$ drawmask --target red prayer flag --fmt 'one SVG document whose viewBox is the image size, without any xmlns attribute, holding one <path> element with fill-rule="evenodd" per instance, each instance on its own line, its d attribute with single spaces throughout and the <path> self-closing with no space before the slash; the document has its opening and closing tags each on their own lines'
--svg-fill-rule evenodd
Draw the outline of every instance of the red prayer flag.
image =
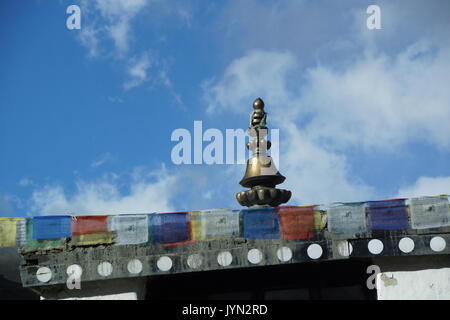
<svg viewBox="0 0 450 320">
<path fill-rule="evenodd" d="M 95 233 L 104 232 L 108 232 L 108 228 L 107 221 L 108 216 L 77 216 L 72 219 L 72 235 L 76 236 L 78 235 Z"/>
<path fill-rule="evenodd" d="M 285 206 L 283 207 L 278 207 L 277 211 L 280 217 L 281 231 L 282 238 L 287 240 L 300 239 L 308 239 L 314 236 L 314 206 L 306 207 Z"/>
</svg>

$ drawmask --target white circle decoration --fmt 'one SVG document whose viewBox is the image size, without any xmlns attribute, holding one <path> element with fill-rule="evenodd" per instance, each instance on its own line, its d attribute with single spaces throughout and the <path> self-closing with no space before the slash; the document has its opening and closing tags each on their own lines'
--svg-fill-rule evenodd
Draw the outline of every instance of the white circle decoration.
<svg viewBox="0 0 450 320">
<path fill-rule="evenodd" d="M 291 249 L 288 247 L 282 247 L 277 250 L 277 256 L 280 261 L 285 262 L 286 262 L 292 259 L 293 254 Z"/>
<path fill-rule="evenodd" d="M 384 245 L 383 242 L 378 239 L 373 239 L 368 242 L 368 248 L 369 252 L 376 255 L 376 254 L 380 254 L 383 250 L 384 249 Z"/>
<path fill-rule="evenodd" d="M 340 255 L 346 257 L 350 256 L 353 250 L 352 244 L 345 240 L 344 241 L 340 241 L 337 246 L 338 251 Z"/>
<path fill-rule="evenodd" d="M 202 260 L 203 260 L 201 255 L 199 254 L 191 254 L 193 255 L 189 255 L 187 259 L 187 263 L 190 268 L 195 269 L 199 268 L 202 264 Z"/>
<path fill-rule="evenodd" d="M 261 251 L 258 249 L 252 249 L 248 251 L 247 257 L 249 262 L 253 264 L 259 264 L 262 260 L 263 256 Z"/>
<path fill-rule="evenodd" d="M 407 237 L 405 237 L 400 240 L 398 245 L 400 250 L 405 253 L 409 253 L 413 251 L 414 249 L 414 242 L 411 238 Z"/>
<path fill-rule="evenodd" d="M 128 271 L 132 274 L 138 274 L 143 270 L 143 266 L 141 261 L 137 259 L 133 259 L 128 262 L 127 267 Z"/>
<path fill-rule="evenodd" d="M 45 283 L 49 281 L 52 277 L 52 271 L 47 267 L 41 267 L 37 270 L 36 275 L 37 279 L 41 282 Z"/>
<path fill-rule="evenodd" d="M 112 263 L 107 262 L 103 262 L 99 264 L 97 268 L 98 274 L 104 277 L 110 276 L 113 270 L 113 268 L 111 264 Z"/>
<path fill-rule="evenodd" d="M 158 269 L 162 271 L 167 271 L 171 269 L 173 264 L 171 258 L 167 256 L 163 256 L 158 259 L 157 264 Z"/>
<path fill-rule="evenodd" d="M 217 257 L 218 264 L 222 266 L 229 266 L 231 263 L 233 258 L 230 252 L 228 251 L 223 251 L 219 253 Z"/>
<path fill-rule="evenodd" d="M 323 251 L 322 247 L 318 244 L 312 244 L 308 247 L 307 252 L 308 256 L 312 259 L 317 259 L 321 257 L 323 252 Z"/>
<path fill-rule="evenodd" d="M 432 238 L 430 242 L 430 247 L 433 251 L 438 252 L 439 252 L 444 250 L 446 246 L 446 242 L 445 239 L 439 236 L 436 236 Z"/>
</svg>

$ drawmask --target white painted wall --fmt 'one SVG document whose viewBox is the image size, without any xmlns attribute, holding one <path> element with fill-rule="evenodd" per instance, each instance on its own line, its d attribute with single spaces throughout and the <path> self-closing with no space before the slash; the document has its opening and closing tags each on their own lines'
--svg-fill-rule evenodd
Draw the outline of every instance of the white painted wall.
<svg viewBox="0 0 450 320">
<path fill-rule="evenodd" d="M 98 281 L 89 282 L 85 283 L 81 283 L 81 289 L 74 289 L 70 290 L 65 287 L 52 287 L 42 292 L 41 300 L 141 300 L 145 299 L 146 287 L 146 277 L 141 278 L 121 279 Z"/>
<path fill-rule="evenodd" d="M 108 295 L 97 295 L 81 297 L 77 297 L 61 298 L 53 297 L 52 301 L 53 300 L 57 299 L 58 300 L 138 300 L 138 296 L 136 292 L 129 292 L 125 293 L 116 294 Z M 41 300 L 47 300 L 51 298 L 51 297 L 47 298 L 47 299 L 41 296 Z"/>
<path fill-rule="evenodd" d="M 429 269 L 413 271 L 404 271 L 382 272 L 378 274 L 376 279 L 378 300 L 450 300 L 450 268 L 441 268 L 439 269 Z"/>
</svg>

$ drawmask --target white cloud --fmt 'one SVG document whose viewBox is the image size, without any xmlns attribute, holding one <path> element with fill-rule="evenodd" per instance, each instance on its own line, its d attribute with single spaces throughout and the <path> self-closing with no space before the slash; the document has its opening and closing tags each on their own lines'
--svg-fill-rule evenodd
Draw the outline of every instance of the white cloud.
<svg viewBox="0 0 450 320">
<path fill-rule="evenodd" d="M 108 101 L 110 101 L 112 103 L 124 103 L 124 99 L 121 98 L 116 96 L 110 96 L 108 97 Z"/>
<path fill-rule="evenodd" d="M 77 181 L 75 192 L 69 196 L 62 186 L 58 185 L 47 185 L 42 188 L 34 190 L 31 199 L 31 209 L 34 214 L 48 215 L 55 214 L 63 214 L 74 213 L 78 215 L 142 213 L 161 212 L 173 211 L 173 207 L 171 202 L 172 198 L 177 193 L 177 189 L 178 178 L 174 175 L 170 175 L 163 166 L 161 170 L 150 172 L 141 170 L 133 172 L 132 181 L 126 184 L 130 189 L 125 193 L 121 188 L 120 178 L 116 175 L 107 175 L 102 178 L 95 181 Z"/>
<path fill-rule="evenodd" d="M 29 186 L 34 184 L 32 180 L 27 178 L 23 178 L 19 181 L 19 185 L 25 187 L 25 186 Z"/>
<path fill-rule="evenodd" d="M 138 16 L 145 16 L 147 22 L 151 25 L 158 25 L 161 19 L 166 24 L 168 20 L 172 24 L 180 20 L 189 28 L 192 16 L 190 5 L 181 1 L 167 3 L 159 0 L 81 0 L 82 16 L 82 27 L 78 36 L 78 40 L 88 51 L 89 57 L 114 59 L 125 66 L 125 72 L 128 79 L 122 84 L 125 90 L 137 87 L 151 80 L 156 84 L 166 87 L 174 99 L 176 103 L 183 106 L 180 95 L 176 92 L 168 74 L 167 62 L 170 58 L 158 58 L 158 53 L 156 49 L 137 50 L 134 44 L 137 37 L 148 34 L 147 30 L 141 28 L 140 33 L 133 32 L 139 22 L 136 22 Z M 148 76 L 152 67 L 152 77 Z M 147 28 L 148 24 L 142 27 Z"/>
<path fill-rule="evenodd" d="M 126 56 L 134 39 L 134 34 L 132 28 L 133 21 L 140 15 L 145 15 L 148 21 L 156 24 L 162 21 L 173 23 L 180 21 L 189 28 L 192 22 L 192 9 L 189 3 L 182 1 L 140 0 L 81 0 L 83 18 L 82 35 L 82 44 L 86 46 L 91 53 L 97 53 L 98 46 L 103 35 L 106 35 L 109 39 L 113 41 L 116 53 L 120 57 Z"/>
<path fill-rule="evenodd" d="M 4 193 L 0 193 L 0 217 L 5 217 L 10 217 L 15 215 L 15 209 L 18 208 L 22 208 L 23 206 L 22 202 L 20 198 L 14 195 Z"/>
<path fill-rule="evenodd" d="M 244 165 L 212 166 L 180 166 L 168 169 L 163 165 L 160 170 L 150 171 L 145 167 L 136 167 L 126 174 L 108 173 L 98 179 L 88 181 L 79 179 L 75 183 L 75 190 L 71 191 L 58 184 L 49 184 L 42 187 L 35 187 L 29 202 L 30 212 L 34 215 L 73 214 L 80 215 L 123 214 L 161 212 L 188 211 L 201 210 L 207 208 L 236 208 L 238 204 L 234 195 L 242 189 L 238 183 L 242 177 L 245 170 Z"/>
<path fill-rule="evenodd" d="M 450 91 L 447 87 L 450 82 L 450 41 L 448 35 L 448 1 L 437 1 L 431 6 L 419 1 L 396 1 L 382 4 L 382 31 L 373 31 L 366 28 L 366 6 L 357 1 L 350 2 L 345 10 L 336 4 L 311 3 L 298 1 L 275 1 L 265 2 L 248 0 L 228 3 L 217 21 L 216 30 L 223 36 L 223 55 L 233 57 L 222 74 L 203 83 L 204 95 L 209 115 L 224 112 L 248 113 L 251 102 L 259 95 L 265 100 L 269 114 L 269 127 L 281 127 L 281 172 L 288 177 L 282 186 L 291 187 L 295 196 L 304 203 L 320 201 L 343 201 L 377 197 L 373 189 L 355 176 L 348 164 L 357 152 L 364 151 L 365 157 L 373 152 L 395 153 L 416 143 L 426 143 L 440 152 L 450 152 Z M 255 24 L 253 20 L 245 19 L 250 13 L 264 23 Z M 283 145 L 291 147 L 283 152 Z M 420 190 L 426 195 L 430 191 Z"/>
<path fill-rule="evenodd" d="M 128 21 L 123 21 L 123 20 L 119 22 L 110 26 L 106 27 L 111 37 L 114 41 L 116 49 L 117 49 L 120 54 L 126 53 L 128 51 L 128 47 L 129 39 L 128 40 L 130 27 Z"/>
<path fill-rule="evenodd" d="M 349 201 L 362 200 L 373 196 L 373 190 L 362 182 L 352 178 L 347 165 L 345 156 L 334 153 L 315 142 L 308 133 L 298 127 L 298 99 L 300 87 L 298 83 L 290 81 L 293 73 L 298 72 L 296 59 L 293 54 L 288 52 L 260 51 L 255 51 L 233 61 L 227 68 L 223 76 L 218 80 L 204 84 L 205 98 L 208 104 L 208 112 L 231 110 L 235 112 L 246 113 L 250 112 L 249 108 L 253 99 L 260 96 L 266 101 L 269 114 L 270 127 L 279 127 L 283 136 L 282 143 L 287 149 L 281 148 L 279 168 L 280 172 L 288 177 L 285 183 L 279 187 L 291 189 L 293 193 L 293 200 L 303 203 L 323 203 L 335 201 Z"/>
<path fill-rule="evenodd" d="M 100 11 L 103 16 L 107 18 L 112 20 L 121 17 L 127 18 L 129 19 L 133 17 L 150 2 L 147 0 L 96 0 L 95 2 L 96 6 Z"/>
<path fill-rule="evenodd" d="M 358 146 L 369 147 L 392 148 L 411 141 L 424 141 L 441 148 L 450 148 L 450 126 L 446 125 L 450 117 L 450 92 L 446 87 L 450 80 L 450 47 L 439 48 L 430 43 L 418 41 L 392 59 L 382 55 L 378 56 L 369 55 L 357 61 L 343 71 L 338 71 L 322 66 L 312 68 L 308 70 L 306 84 L 299 99 L 299 117 L 308 115 L 312 118 L 305 130 L 315 139 L 321 139 L 337 147 Z"/>
<path fill-rule="evenodd" d="M 84 47 L 88 50 L 88 53 L 89 57 L 97 57 L 99 54 L 99 47 L 98 30 L 97 30 L 91 26 L 87 25 L 82 28 L 79 33 L 79 40 Z"/>
<path fill-rule="evenodd" d="M 148 80 L 148 69 L 150 68 L 151 64 L 150 58 L 148 54 L 144 53 L 138 58 L 132 59 L 127 71 L 129 78 L 124 84 L 124 89 L 130 89 L 138 86 Z"/>
<path fill-rule="evenodd" d="M 357 1 L 350 1 L 345 9 L 341 5 L 289 0 L 264 2 L 252 0 L 227 3 L 217 21 L 218 32 L 225 33 L 223 46 L 233 48 L 233 53 L 245 52 L 230 63 L 222 76 L 204 84 L 209 112 L 216 110 L 236 110 L 256 96 L 264 96 L 273 108 L 288 112 L 288 118 L 292 117 L 292 111 L 296 111 L 298 120 L 308 119 L 307 131 L 310 138 L 341 150 L 351 146 L 394 148 L 413 140 L 422 140 L 440 148 L 450 149 L 450 127 L 445 124 L 450 118 L 450 92 L 446 87 L 450 80 L 450 47 L 448 10 L 450 5 L 447 1 L 437 1 L 431 6 L 419 0 L 388 2 L 381 5 L 383 30 L 373 31 L 366 28 L 367 6 Z M 255 24 L 253 20 L 243 18 L 250 13 L 264 23 Z"/>
<path fill-rule="evenodd" d="M 295 177 L 296 182 L 287 182 L 301 201 L 343 201 L 376 197 L 372 188 L 354 178 L 347 164 L 348 153 L 354 146 L 370 150 L 394 151 L 400 146 L 419 141 L 428 143 L 437 148 L 450 149 L 450 128 L 447 124 L 450 119 L 450 91 L 446 88 L 450 80 L 450 47 L 441 47 L 434 43 L 419 40 L 392 58 L 383 55 L 367 54 L 340 70 L 324 65 L 313 66 L 307 69 L 300 68 L 296 56 L 291 52 L 262 51 L 256 50 L 232 61 L 220 77 L 203 83 L 208 113 L 230 111 L 247 114 L 252 100 L 260 95 L 266 101 L 271 127 L 279 127 L 286 135 L 281 143 L 289 146 L 288 152 L 282 150 L 280 157 L 288 177 Z"/>
<path fill-rule="evenodd" d="M 130 48 L 130 43 L 132 39 L 132 33 L 131 24 L 134 18 L 143 10 L 147 7 L 150 1 L 146 0 L 81 0 L 82 26 L 78 38 L 80 42 L 88 51 L 90 57 L 98 57 L 102 50 L 106 39 L 112 40 L 114 44 L 114 56 L 117 58 L 125 58 Z"/>
<path fill-rule="evenodd" d="M 113 160 L 114 158 L 111 153 L 107 152 L 101 155 L 95 160 L 91 163 L 91 167 L 96 168 L 108 162 Z"/>
<path fill-rule="evenodd" d="M 178 4 L 175 9 L 176 9 L 176 13 L 179 17 L 184 23 L 188 28 L 190 28 L 192 24 L 192 19 L 193 19 L 191 11 L 186 7 L 184 7 Z"/>
<path fill-rule="evenodd" d="M 423 176 L 418 179 L 413 185 L 400 188 L 397 197 L 403 197 L 407 198 L 412 197 L 429 196 L 433 196 L 445 194 L 450 194 L 450 177 L 427 177 Z"/>
<path fill-rule="evenodd" d="M 410 141 L 421 140 L 442 148 L 450 149 L 450 126 L 446 125 L 450 117 L 450 91 L 445 87 L 450 81 L 450 47 L 438 47 L 430 42 L 418 41 L 392 59 L 382 55 L 377 56 L 367 55 L 340 71 L 329 67 L 319 65 L 305 69 L 297 68 L 298 63 L 294 54 L 289 52 L 254 51 L 231 62 L 220 79 L 203 84 L 209 113 L 216 111 L 239 111 L 255 97 L 260 95 L 265 97 L 275 115 L 282 113 L 284 118 L 293 120 L 294 115 L 298 121 L 307 118 L 308 122 L 304 130 L 310 138 L 336 148 L 342 149 L 350 146 L 392 148 Z"/>
<path fill-rule="evenodd" d="M 287 87 L 287 77 L 290 71 L 294 70 L 296 66 L 296 60 L 294 55 L 289 52 L 283 52 L 255 50 L 248 54 L 232 61 L 226 69 L 223 75 L 219 80 L 215 81 L 210 80 L 203 83 L 207 105 L 207 112 L 211 113 L 219 111 L 249 112 L 245 106 L 248 106 L 250 97 L 263 96 L 272 104 L 281 104 L 289 99 L 289 93 Z"/>
<path fill-rule="evenodd" d="M 114 41 L 116 49 L 119 54 L 126 54 L 129 48 L 130 36 L 130 24 L 133 18 L 150 3 L 146 0 L 96 0 L 95 5 L 103 18 L 107 20 L 106 30 L 110 38 Z"/>
<path fill-rule="evenodd" d="M 363 201 L 367 199 L 375 197 L 375 193 L 373 189 L 355 177 L 348 166 L 346 157 L 332 152 L 314 143 L 293 123 L 287 123 L 284 128 L 285 139 L 281 142 L 287 145 L 287 150 L 280 155 L 280 164 L 278 167 L 281 173 L 287 177 L 286 182 L 278 187 L 291 190 L 293 195 L 292 199 L 302 204 L 316 204 L 343 201 Z"/>
<path fill-rule="evenodd" d="M 331 60 L 343 62 L 354 56 L 359 44 L 355 42 L 355 33 L 351 32 L 354 27 L 352 23 L 354 19 L 352 13 L 355 8 L 363 18 L 367 17 L 364 5 L 359 1 L 347 1 L 343 4 L 332 1 L 313 1 L 279 0 L 263 1 L 255 0 L 227 1 L 215 22 L 214 29 L 221 38 L 222 54 L 229 55 L 243 54 L 253 49 L 266 50 L 286 50 L 298 53 L 302 57 L 298 62 L 304 66 L 322 60 Z M 364 19 L 362 26 L 366 26 Z M 248 17 L 255 17 L 253 20 Z"/>
</svg>

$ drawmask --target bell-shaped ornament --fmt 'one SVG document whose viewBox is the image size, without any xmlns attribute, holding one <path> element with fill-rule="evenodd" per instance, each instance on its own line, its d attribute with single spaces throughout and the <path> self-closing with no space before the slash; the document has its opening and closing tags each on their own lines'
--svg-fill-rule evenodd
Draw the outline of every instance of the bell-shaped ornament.
<svg viewBox="0 0 450 320">
<path fill-rule="evenodd" d="M 278 184 L 282 183 L 285 179 L 285 177 L 279 173 L 271 157 L 266 155 L 257 155 L 247 160 L 246 172 L 243 178 L 240 182 L 240 185 L 247 188 L 251 188 L 258 185 L 268 187 L 274 187 Z"/>
</svg>

